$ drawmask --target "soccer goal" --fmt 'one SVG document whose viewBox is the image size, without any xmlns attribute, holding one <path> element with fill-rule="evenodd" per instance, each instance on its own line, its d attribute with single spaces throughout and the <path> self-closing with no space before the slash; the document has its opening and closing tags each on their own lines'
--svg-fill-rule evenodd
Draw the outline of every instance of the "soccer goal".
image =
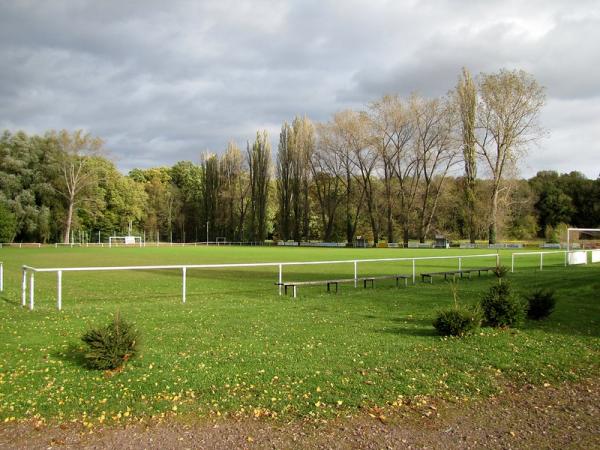
<svg viewBox="0 0 600 450">
<path fill-rule="evenodd" d="M 569 265 L 580 264 L 587 264 L 588 260 L 587 253 L 591 253 L 591 262 L 593 263 L 600 262 L 600 229 L 586 228 L 567 228 L 567 249 L 569 252 Z"/>
<path fill-rule="evenodd" d="M 109 236 L 109 246 L 111 249 L 114 245 L 116 247 L 125 246 L 136 246 L 143 247 L 143 241 L 141 236 Z"/>
</svg>

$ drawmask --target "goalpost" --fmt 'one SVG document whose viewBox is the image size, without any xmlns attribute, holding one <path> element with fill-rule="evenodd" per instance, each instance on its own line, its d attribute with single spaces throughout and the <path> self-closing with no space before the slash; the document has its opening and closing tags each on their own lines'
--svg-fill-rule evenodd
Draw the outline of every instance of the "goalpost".
<svg viewBox="0 0 600 450">
<path fill-rule="evenodd" d="M 113 246 L 136 246 L 143 247 L 143 242 L 141 236 L 109 236 L 109 249 Z"/>
<path fill-rule="evenodd" d="M 591 253 L 591 263 L 600 262 L 600 228 L 567 228 L 567 250 L 569 253 L 568 260 L 570 265 L 575 264 L 588 264 L 587 252 Z"/>
</svg>

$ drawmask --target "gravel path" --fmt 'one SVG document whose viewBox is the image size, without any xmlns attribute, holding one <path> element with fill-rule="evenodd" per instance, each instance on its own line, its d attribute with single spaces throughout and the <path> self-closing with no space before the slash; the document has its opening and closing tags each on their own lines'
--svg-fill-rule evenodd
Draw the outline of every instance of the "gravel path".
<svg viewBox="0 0 600 450">
<path fill-rule="evenodd" d="M 418 402 L 388 411 L 370 411 L 353 418 L 336 420 L 320 424 L 298 421 L 287 424 L 262 420 L 232 420 L 185 422 L 178 421 L 95 429 L 88 431 L 77 425 L 50 427 L 36 427 L 32 424 L 0 425 L 0 448 L 46 449 L 55 448 L 118 449 L 141 449 L 145 448 L 176 449 L 192 448 L 197 449 L 286 449 L 299 448 L 322 449 L 476 449 L 487 448 L 518 449 L 600 449 L 600 380 L 589 380 L 582 383 L 540 387 L 527 386 L 518 390 L 510 389 L 500 396 L 480 401 L 458 404 Z"/>
</svg>

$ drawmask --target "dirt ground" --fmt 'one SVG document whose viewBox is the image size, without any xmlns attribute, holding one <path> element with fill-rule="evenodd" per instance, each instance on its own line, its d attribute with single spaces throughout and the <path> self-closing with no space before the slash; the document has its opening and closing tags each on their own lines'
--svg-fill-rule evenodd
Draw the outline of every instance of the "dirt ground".
<svg viewBox="0 0 600 450">
<path fill-rule="evenodd" d="M 31 449 L 75 448 L 96 449 L 141 449 L 145 448 L 176 449 L 382 449 L 483 449 L 491 448 L 514 449 L 600 449 L 600 380 L 589 380 L 578 384 L 567 383 L 556 386 L 535 387 L 529 386 L 519 389 L 509 389 L 501 396 L 463 404 L 435 402 L 417 402 L 387 411 L 366 411 L 358 416 L 321 423 L 297 421 L 288 424 L 263 420 L 171 421 L 86 430 L 81 425 L 41 426 L 30 423 L 0 425 L 0 448 Z"/>
</svg>

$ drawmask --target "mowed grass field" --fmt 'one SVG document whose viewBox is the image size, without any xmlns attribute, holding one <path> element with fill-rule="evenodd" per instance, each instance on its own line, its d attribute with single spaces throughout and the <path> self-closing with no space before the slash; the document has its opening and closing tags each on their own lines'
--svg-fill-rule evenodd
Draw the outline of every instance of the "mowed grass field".
<svg viewBox="0 0 600 450">
<path fill-rule="evenodd" d="M 508 276 L 518 292 L 525 293 L 539 286 L 556 289 L 558 305 L 553 315 L 543 322 L 528 322 L 516 331 L 482 328 L 479 334 L 460 339 L 438 337 L 431 324 L 438 310 L 453 304 L 449 285 L 437 278 L 432 285 L 420 282 L 396 289 L 393 280 L 378 281 L 374 290 L 342 284 L 338 294 L 327 294 L 324 286 L 300 287 L 298 299 L 277 295 L 277 268 L 196 269 L 187 273 L 187 304 L 181 303 L 181 270 L 63 274 L 63 311 L 56 311 L 56 274 L 38 273 L 35 279 L 36 306 L 34 312 L 20 307 L 21 265 L 52 267 L 273 262 L 490 254 L 485 250 L 332 249 L 237 247 L 223 247 L 0 249 L 5 273 L 5 290 L 0 297 L 0 421 L 31 419 L 54 421 L 79 420 L 88 425 L 175 415 L 212 416 L 328 417 L 351 414 L 362 408 L 397 404 L 424 395 L 456 400 L 492 395 L 511 385 L 554 383 L 597 376 L 600 365 L 600 265 L 563 268 L 563 255 L 546 255 L 543 272 L 538 271 L 539 257 L 518 258 L 517 272 Z M 143 337 L 141 355 L 130 362 L 122 372 L 110 375 L 83 368 L 77 355 L 81 334 L 91 326 L 106 324 L 116 311 L 139 328 Z M 284 267 L 284 280 L 308 280 L 353 277 L 353 264 Z M 460 281 L 459 294 L 461 304 L 474 304 L 496 279 L 489 275 Z M 359 276 L 411 272 L 412 262 L 359 263 Z M 417 261 L 417 272 L 456 268 L 457 260 Z M 495 265 L 493 258 L 464 258 L 463 267 Z M 510 265 L 510 251 L 500 251 L 502 265 Z"/>
</svg>

